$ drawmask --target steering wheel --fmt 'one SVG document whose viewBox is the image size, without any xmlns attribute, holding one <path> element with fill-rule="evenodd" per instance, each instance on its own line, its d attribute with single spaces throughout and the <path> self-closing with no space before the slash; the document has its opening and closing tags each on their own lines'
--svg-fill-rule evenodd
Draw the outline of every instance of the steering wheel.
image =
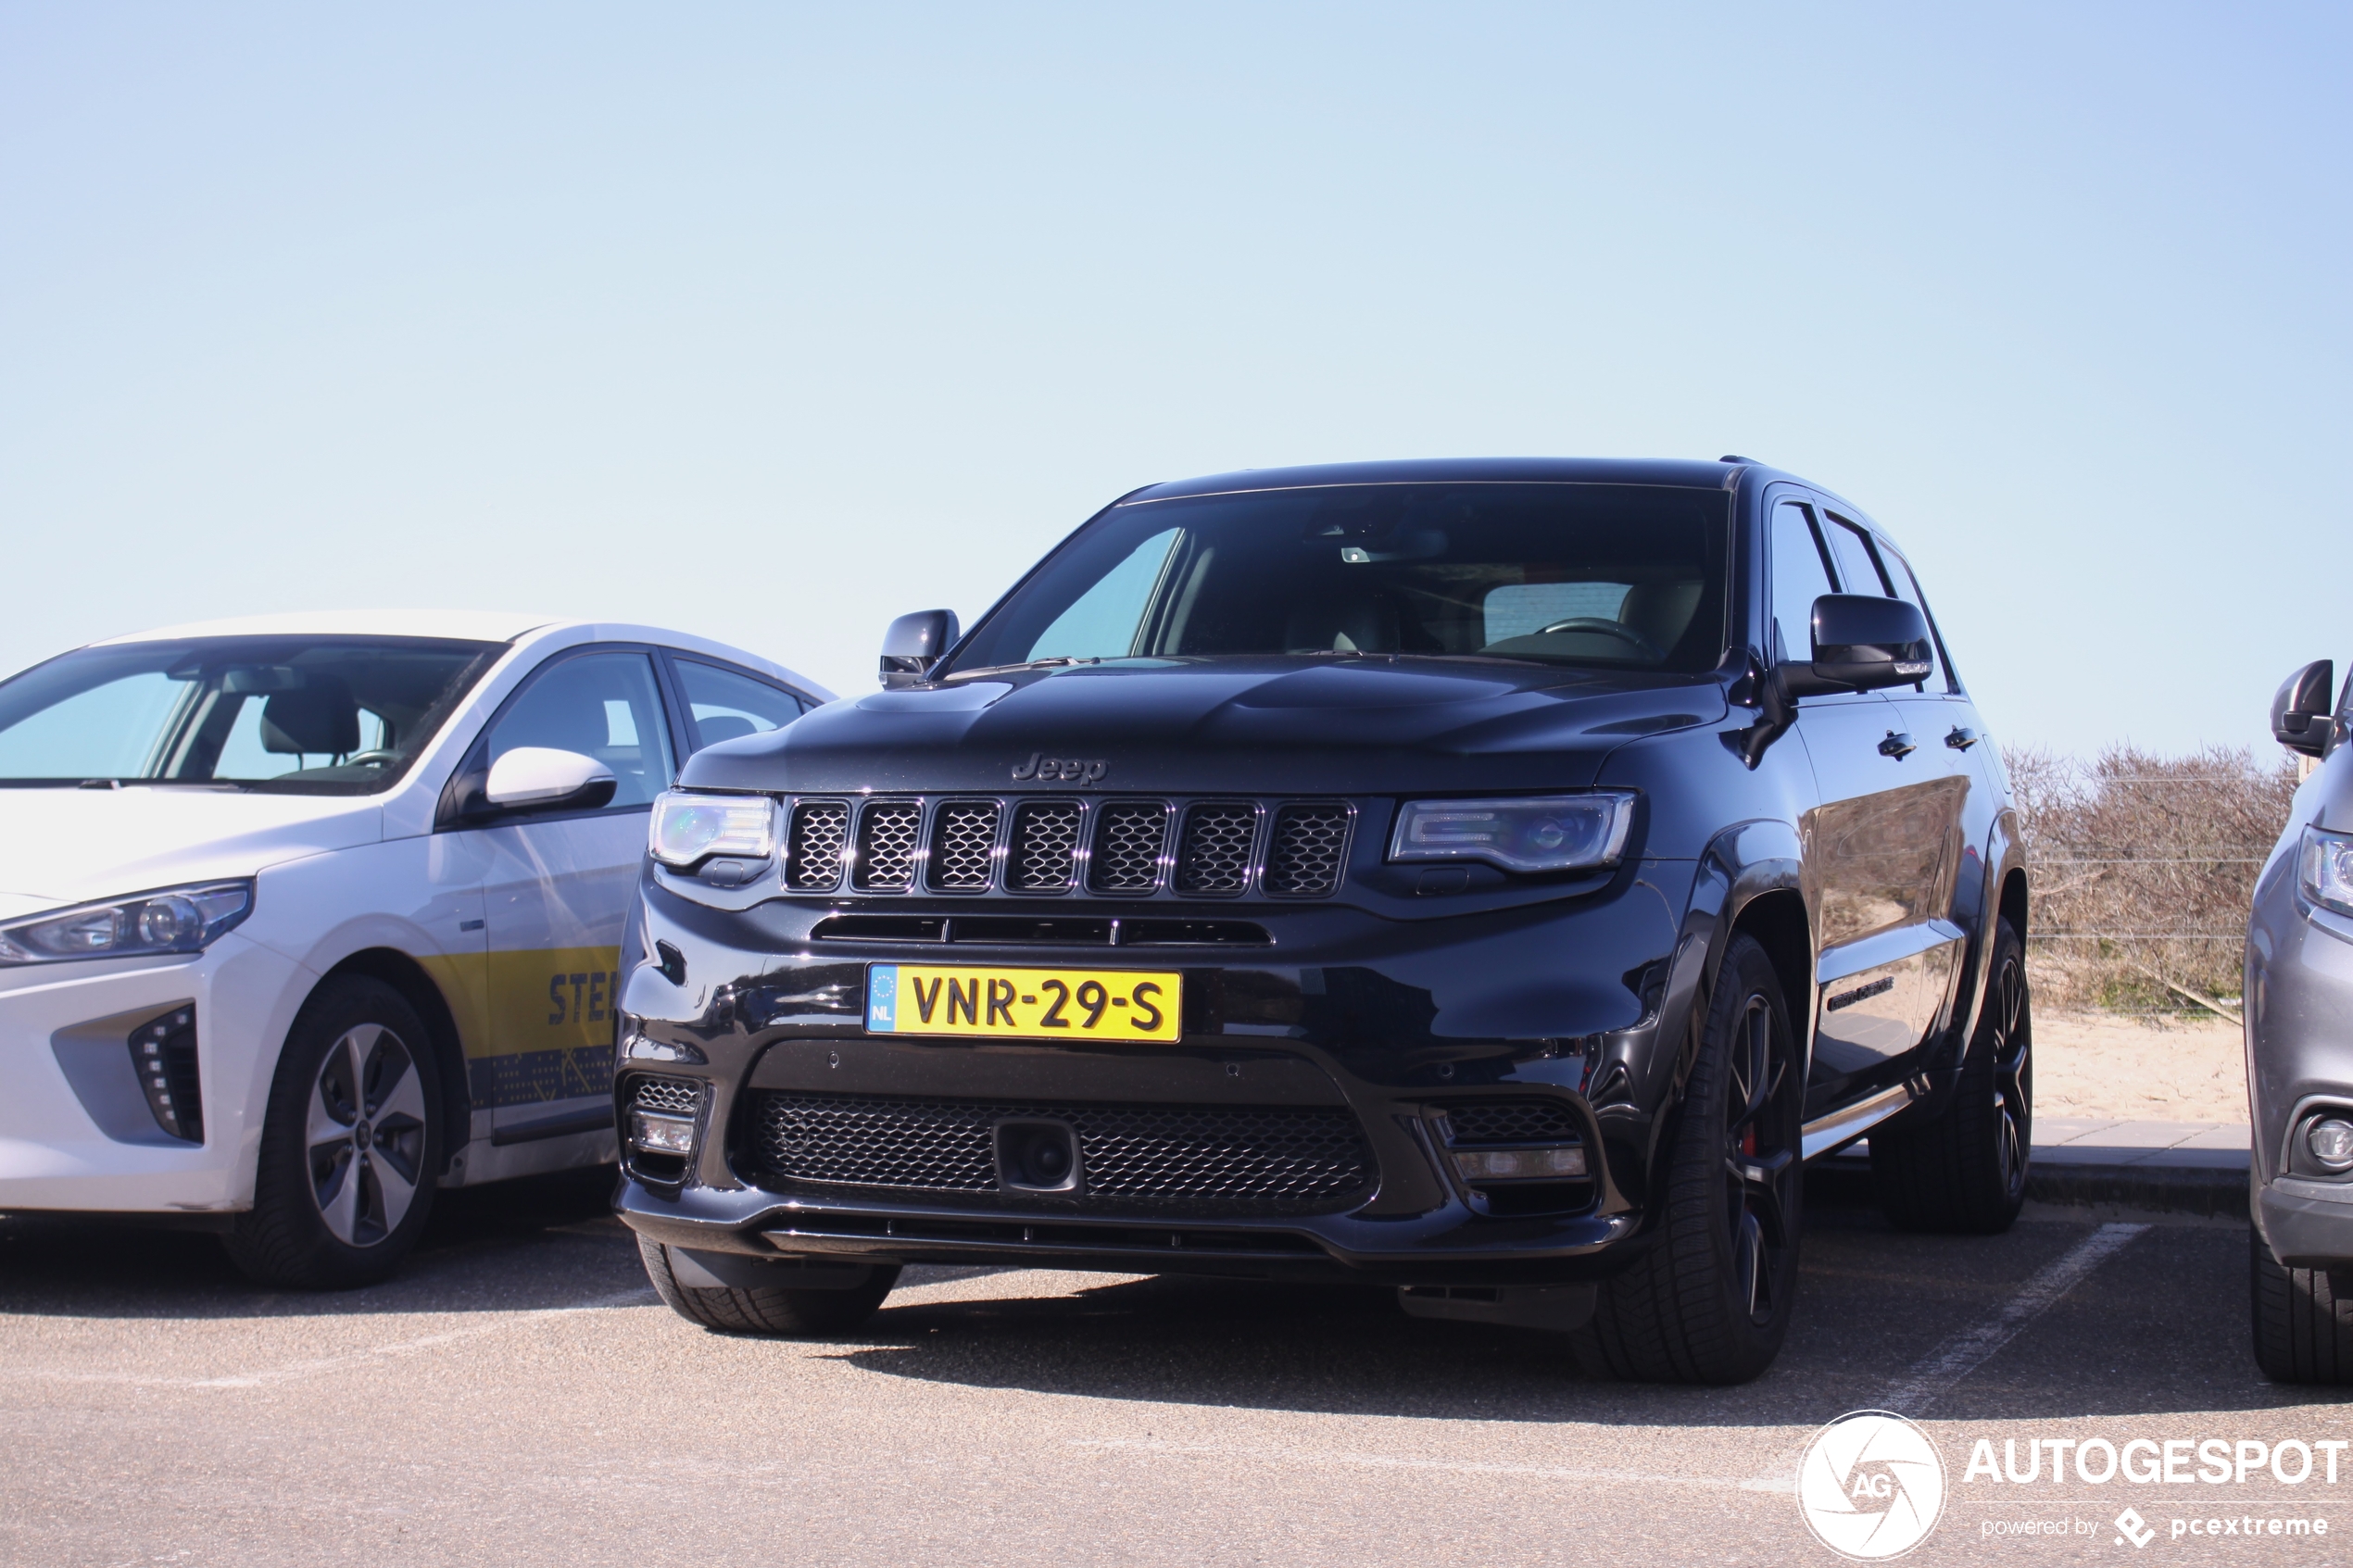
<svg viewBox="0 0 2353 1568">
<path fill-rule="evenodd" d="M 1539 629 L 1538 635 L 1557 633 L 1592 633 L 1613 636 L 1626 643 L 1648 660 L 1662 662 L 1666 655 L 1652 641 L 1635 630 L 1614 619 L 1598 617 L 1577 617 L 1557 621 Z"/>
<path fill-rule="evenodd" d="M 396 763 L 399 759 L 399 752 L 388 749 L 373 749 L 352 755 L 345 759 L 341 766 L 384 765 Z"/>
</svg>

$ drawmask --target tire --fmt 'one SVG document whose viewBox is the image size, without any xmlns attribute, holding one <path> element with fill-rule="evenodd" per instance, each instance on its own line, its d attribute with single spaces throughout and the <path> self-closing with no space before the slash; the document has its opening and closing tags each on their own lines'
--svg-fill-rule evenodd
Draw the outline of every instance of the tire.
<svg viewBox="0 0 2353 1568">
<path fill-rule="evenodd" d="M 223 1242 L 235 1263 L 258 1283 L 308 1290 L 350 1288 L 387 1278 L 411 1249 L 426 1221 L 444 1159 L 446 1129 L 437 1059 L 423 1022 L 397 991 L 372 977 L 338 975 L 320 985 L 299 1012 L 279 1060 L 264 1118 L 253 1210 L 238 1216 Z"/>
<path fill-rule="evenodd" d="M 2291 1268 L 2279 1263 L 2259 1232 L 2250 1229 L 2252 1337 L 2255 1359 L 2267 1379 L 2281 1384 L 2342 1385 L 2353 1381 L 2353 1295 L 2341 1295 L 2328 1270 Z"/>
<path fill-rule="evenodd" d="M 1718 979 L 1657 1196 L 1662 1212 L 1655 1244 L 1623 1273 L 1601 1284 L 1593 1320 L 1570 1336 L 1579 1363 L 1591 1374 L 1634 1381 L 1725 1385 L 1753 1380 L 1774 1361 L 1787 1332 L 1795 1287 L 1801 1223 L 1802 1069 L 1777 972 L 1762 947 L 1744 934 L 1732 939 Z"/>
<path fill-rule="evenodd" d="M 2008 919 L 1997 922 L 1983 1011 L 1964 1060 L 1953 1099 L 1943 1114 L 1916 1127 L 1874 1131 L 1869 1140 L 1873 1172 L 1882 1210 L 1894 1226 L 1914 1232 L 1986 1235 L 2004 1233 L 2015 1222 L 2024 1202 L 2032 1147 L 2032 1016 L 2021 935 Z"/>
<path fill-rule="evenodd" d="M 675 1278 L 666 1247 L 641 1236 L 637 1242 L 647 1274 L 660 1298 L 679 1315 L 707 1329 L 732 1334 L 793 1337 L 838 1334 L 856 1327 L 873 1316 L 896 1284 L 900 1269 L 896 1265 L 875 1267 L 867 1283 L 849 1289 L 715 1288 L 684 1286 Z"/>
</svg>

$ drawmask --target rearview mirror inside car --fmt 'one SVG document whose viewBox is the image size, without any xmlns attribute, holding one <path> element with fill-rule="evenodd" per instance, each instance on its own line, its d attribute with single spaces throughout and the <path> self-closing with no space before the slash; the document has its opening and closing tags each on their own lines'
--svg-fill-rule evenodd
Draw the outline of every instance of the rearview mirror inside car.
<svg viewBox="0 0 2353 1568">
<path fill-rule="evenodd" d="M 613 774 L 603 763 L 585 755 L 559 748 L 522 746 L 505 752 L 490 766 L 483 792 L 490 806 L 506 809 L 594 809 L 610 802 L 618 784 Z"/>
<path fill-rule="evenodd" d="M 2278 689 L 2271 705 L 2271 728 L 2275 740 L 2290 750 L 2314 757 L 2324 755 L 2334 731 L 2330 708 L 2334 678 L 2333 660 L 2322 659 L 2299 668 Z"/>
<path fill-rule="evenodd" d="M 892 621 L 884 638 L 879 671 L 882 685 L 887 689 L 912 684 L 922 680 L 927 671 L 955 643 L 959 634 L 959 621 L 953 611 L 940 608 L 900 616 Z"/>
<path fill-rule="evenodd" d="M 1861 691 L 1914 684 L 1924 680 L 1933 669 L 1929 630 L 1920 609 L 1903 600 L 1869 595 L 1824 595 L 1815 600 L 1812 610 L 1812 661 L 1792 662 L 1780 667 L 1784 685 L 1793 696 Z"/>
</svg>

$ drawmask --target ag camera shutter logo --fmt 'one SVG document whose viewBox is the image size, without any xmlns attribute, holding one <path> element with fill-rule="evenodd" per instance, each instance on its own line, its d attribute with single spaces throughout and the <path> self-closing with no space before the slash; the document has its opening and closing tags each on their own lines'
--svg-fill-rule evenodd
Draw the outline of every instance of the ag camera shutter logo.
<svg viewBox="0 0 2353 1568">
<path fill-rule="evenodd" d="M 1800 1464 L 1798 1494 L 1801 1512 L 1811 1533 L 1827 1548 L 1852 1560 L 1870 1562 L 1900 1557 L 1928 1537 L 1939 1520 L 1947 1496 L 1943 1458 L 1922 1428 L 1898 1414 L 1862 1410 L 1845 1414 L 1820 1429 L 1809 1442 Z"/>
</svg>

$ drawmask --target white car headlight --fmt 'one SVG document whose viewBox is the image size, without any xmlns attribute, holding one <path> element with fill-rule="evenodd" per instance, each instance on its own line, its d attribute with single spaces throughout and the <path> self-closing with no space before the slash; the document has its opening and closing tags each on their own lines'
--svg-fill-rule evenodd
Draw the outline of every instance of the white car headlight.
<svg viewBox="0 0 2353 1568">
<path fill-rule="evenodd" d="M 675 867 L 687 867 L 713 855 L 765 859 L 773 855 L 776 846 L 776 804 L 767 797 L 709 795 L 670 790 L 657 797 L 649 822 L 649 852 L 656 860 Z"/>
<path fill-rule="evenodd" d="M 249 881 L 204 884 L 151 892 L 107 903 L 94 903 L 0 926 L 0 964 L 25 964 L 103 958 L 197 952 L 247 917 L 253 905 L 253 886 Z"/>
<path fill-rule="evenodd" d="M 2298 853 L 2298 888 L 2308 901 L 2343 915 L 2353 917 L 2353 834 L 2325 833 L 2308 826 L 2304 831 Z"/>
<path fill-rule="evenodd" d="M 1401 809 L 1389 855 L 1391 861 L 1484 860 L 1511 872 L 1534 872 L 1604 868 L 1617 863 L 1629 834 L 1637 797 L 1620 792 L 1594 792 L 1563 797 L 1405 802 Z"/>
</svg>

